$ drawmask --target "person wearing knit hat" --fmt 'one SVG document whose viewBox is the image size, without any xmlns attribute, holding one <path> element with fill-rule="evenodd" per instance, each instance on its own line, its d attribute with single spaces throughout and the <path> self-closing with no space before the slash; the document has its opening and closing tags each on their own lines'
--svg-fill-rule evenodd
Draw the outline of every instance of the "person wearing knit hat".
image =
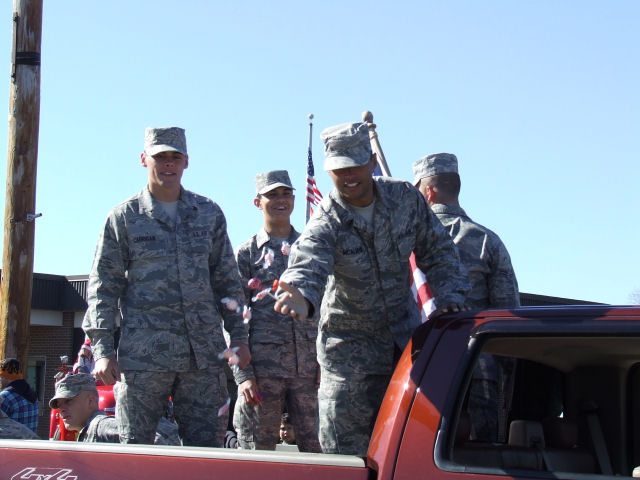
<svg viewBox="0 0 640 480">
<path fill-rule="evenodd" d="M 409 258 L 413 251 L 418 265 L 429 278 L 436 304 L 433 316 L 462 310 L 469 281 L 453 243 L 418 191 L 408 182 L 386 177 L 372 177 L 378 160 L 371 148 L 368 124 L 357 122 L 329 127 L 322 132 L 325 154 L 324 166 L 336 187 L 323 200 L 292 249 L 287 269 L 280 278 L 276 310 L 303 320 L 311 313 L 320 311 L 317 347 L 321 376 L 318 393 L 320 442 L 323 452 L 366 456 L 373 425 L 394 368 L 394 363 L 422 319 L 410 288 L 411 272 Z"/>
<path fill-rule="evenodd" d="M 3 389 L 0 392 L 0 408 L 8 417 L 25 425 L 35 433 L 37 432 L 39 405 L 37 393 L 33 389 L 23 378 L 21 366 L 20 362 L 14 358 L 7 358 L 0 361 L 0 385 Z"/>
<path fill-rule="evenodd" d="M 77 359 L 73 367 L 73 374 L 81 373 L 92 374 L 95 364 L 93 359 L 93 355 L 91 346 L 91 342 L 87 337 L 83 344 L 80 348 Z"/>
<path fill-rule="evenodd" d="M 413 163 L 414 183 L 426 200 L 437 217 L 451 236 L 459 251 L 461 260 L 467 269 L 472 288 L 467 297 L 467 303 L 472 309 L 513 308 L 520 306 L 518 283 L 507 249 L 497 234 L 471 219 L 459 204 L 459 194 L 461 186 L 457 157 L 450 153 L 437 153 L 427 155 Z M 503 364 L 498 358 L 484 353 L 480 359 L 478 367 L 474 373 L 468 407 L 473 427 L 473 439 L 485 442 L 498 442 L 499 420 L 503 408 L 498 400 L 507 392 L 502 391 L 505 386 L 505 381 L 501 384 L 498 379 L 506 377 L 512 366 Z"/>
</svg>

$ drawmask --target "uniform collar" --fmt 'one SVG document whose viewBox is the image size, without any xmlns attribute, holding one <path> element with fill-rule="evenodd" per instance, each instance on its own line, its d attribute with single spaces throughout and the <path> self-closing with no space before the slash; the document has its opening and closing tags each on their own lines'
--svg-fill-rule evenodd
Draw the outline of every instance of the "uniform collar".
<svg viewBox="0 0 640 480">
<path fill-rule="evenodd" d="M 457 205 L 447 204 L 434 204 L 431 208 L 435 214 L 446 214 L 450 215 L 463 216 L 469 218 L 463 208 Z"/>
<path fill-rule="evenodd" d="M 100 415 L 106 415 L 104 411 L 98 409 L 90 416 L 83 427 L 78 433 L 78 438 L 80 438 L 87 430 L 89 426 L 94 418 Z"/>
<path fill-rule="evenodd" d="M 153 218 L 163 221 L 166 223 L 170 224 L 171 222 L 164 210 L 158 203 L 151 193 L 147 184 L 139 195 L 139 214 L 146 214 Z M 179 217 L 183 218 L 192 212 L 196 212 L 198 209 L 197 203 L 194 196 L 192 195 L 181 186 L 178 202 L 178 207 Z"/>
<path fill-rule="evenodd" d="M 256 235 L 256 244 L 258 248 L 261 248 L 271 240 L 271 235 L 262 227 Z M 291 244 L 294 242 L 298 235 L 295 229 L 291 225 L 291 230 L 287 240 Z"/>
<path fill-rule="evenodd" d="M 356 226 L 360 227 L 365 224 L 364 220 L 358 215 L 356 215 L 354 210 L 349 203 L 345 201 L 338 191 L 338 190 L 334 188 L 329 195 L 332 201 L 340 207 L 339 212 L 340 217 L 345 221 L 355 222 Z M 374 181 L 373 185 L 374 189 L 374 216 L 379 214 L 381 212 L 388 210 L 389 202 L 382 188 L 378 184 L 381 177 L 374 177 Z M 363 223 L 359 223 L 361 219 Z"/>
</svg>

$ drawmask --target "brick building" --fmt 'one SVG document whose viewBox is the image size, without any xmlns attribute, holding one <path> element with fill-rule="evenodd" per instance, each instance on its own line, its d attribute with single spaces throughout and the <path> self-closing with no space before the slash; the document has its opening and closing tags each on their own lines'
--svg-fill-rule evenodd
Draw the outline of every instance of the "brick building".
<svg viewBox="0 0 640 480">
<path fill-rule="evenodd" d="M 86 299 L 87 275 L 73 276 L 65 276 L 34 273 L 31 308 L 30 329 L 30 345 L 26 378 L 39 395 L 41 415 L 38 426 L 38 435 L 45 439 L 49 437 L 49 412 L 48 401 L 54 394 L 54 377 L 60 364 L 60 356 L 67 355 L 71 365 L 75 360 L 79 349 L 84 340 L 84 334 L 81 328 L 82 320 L 87 307 Z M 593 304 L 593 302 L 532 294 L 520 293 L 522 306 L 545 305 Z"/>
<path fill-rule="evenodd" d="M 71 365 L 75 360 L 79 349 L 84 339 L 84 334 L 81 328 L 82 320 L 87 307 L 86 296 L 87 275 L 81 276 L 63 276 L 33 273 L 30 325 L 30 344 L 27 369 L 23 368 L 26 379 L 37 392 L 40 403 L 40 417 L 38 423 L 38 435 L 44 439 L 49 438 L 49 413 L 48 401 L 54 394 L 54 377 L 60 364 L 60 357 L 67 354 Z"/>
</svg>

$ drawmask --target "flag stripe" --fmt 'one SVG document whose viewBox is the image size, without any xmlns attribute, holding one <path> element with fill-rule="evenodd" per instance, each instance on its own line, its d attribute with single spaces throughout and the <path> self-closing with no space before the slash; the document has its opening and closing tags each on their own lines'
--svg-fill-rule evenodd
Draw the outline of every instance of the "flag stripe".
<svg viewBox="0 0 640 480">
<path fill-rule="evenodd" d="M 314 209 L 313 207 L 318 205 L 322 199 L 322 195 L 318 189 L 317 186 L 314 175 L 314 169 L 311 148 L 308 151 L 307 178 L 306 194 L 307 206 L 307 220 L 312 214 L 313 216 Z"/>
</svg>

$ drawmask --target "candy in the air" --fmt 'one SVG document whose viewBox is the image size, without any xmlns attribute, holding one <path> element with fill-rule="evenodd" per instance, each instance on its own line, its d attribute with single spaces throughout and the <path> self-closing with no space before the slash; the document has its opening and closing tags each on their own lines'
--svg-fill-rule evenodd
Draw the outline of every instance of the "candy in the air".
<svg viewBox="0 0 640 480">
<path fill-rule="evenodd" d="M 243 317 L 244 321 L 243 322 L 244 324 L 248 324 L 252 317 L 251 307 L 248 307 L 246 304 L 243 309 Z"/>
<path fill-rule="evenodd" d="M 264 269 L 269 268 L 274 261 L 275 259 L 275 255 L 273 250 L 269 248 L 264 256 Z"/>
<path fill-rule="evenodd" d="M 240 308 L 239 303 L 235 299 L 227 297 L 225 297 L 221 299 L 221 303 L 225 305 L 228 310 L 237 312 L 238 313 L 240 312 Z"/>
<path fill-rule="evenodd" d="M 291 248 L 291 246 L 286 240 L 282 242 L 281 248 L 281 252 L 284 256 L 288 256 L 290 254 Z"/>
<path fill-rule="evenodd" d="M 229 410 L 230 404 L 231 399 L 228 396 L 226 403 L 218 409 L 218 417 L 222 416 L 223 415 Z"/>
<path fill-rule="evenodd" d="M 262 290 L 262 285 L 261 280 L 256 277 L 252 277 L 248 282 L 248 288 L 252 290 Z"/>
<path fill-rule="evenodd" d="M 240 360 L 240 359 L 236 352 L 239 350 L 239 347 L 230 347 L 232 348 L 227 348 L 222 352 L 218 355 L 218 359 L 221 360 L 226 359 L 230 365 L 238 365 Z"/>
<path fill-rule="evenodd" d="M 270 294 L 270 289 L 267 288 L 260 291 L 253 297 L 251 298 L 252 302 L 255 302 L 261 300 L 266 296 Z"/>
</svg>

